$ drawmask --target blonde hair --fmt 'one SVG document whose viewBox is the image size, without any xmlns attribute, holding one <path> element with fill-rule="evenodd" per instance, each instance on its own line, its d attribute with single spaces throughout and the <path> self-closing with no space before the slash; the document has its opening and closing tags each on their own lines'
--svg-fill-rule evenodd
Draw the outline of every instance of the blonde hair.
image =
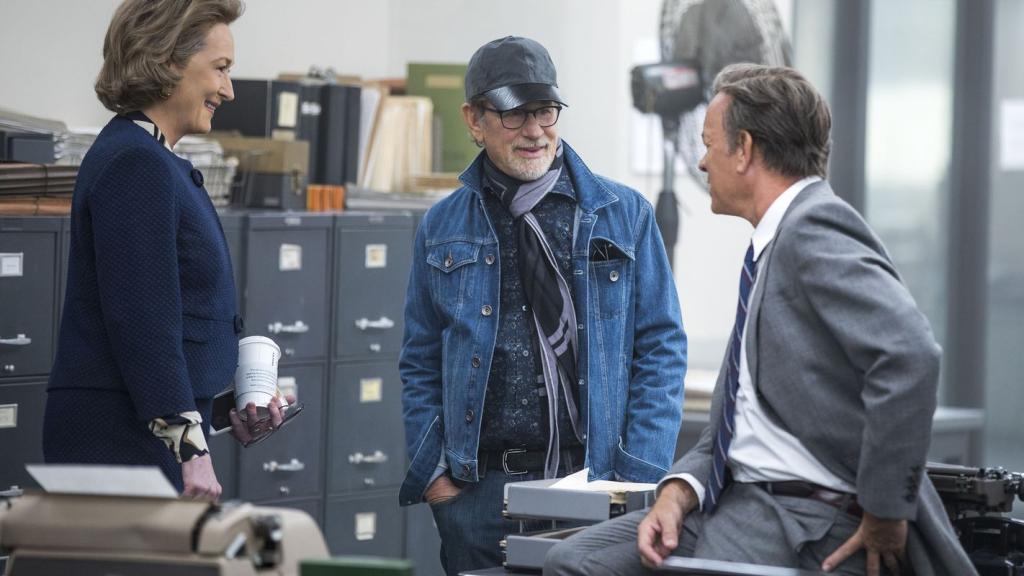
<svg viewBox="0 0 1024 576">
<path fill-rule="evenodd" d="M 103 46 L 104 63 L 95 84 L 95 90 L 101 103 L 112 112 L 122 113 L 140 110 L 161 99 L 167 98 L 181 79 L 181 74 L 174 68 L 183 69 L 194 54 L 202 50 L 207 33 L 215 24 L 229 25 L 242 15 L 245 7 L 240 0 L 125 0 L 117 9 L 108 27 Z"/>
</svg>

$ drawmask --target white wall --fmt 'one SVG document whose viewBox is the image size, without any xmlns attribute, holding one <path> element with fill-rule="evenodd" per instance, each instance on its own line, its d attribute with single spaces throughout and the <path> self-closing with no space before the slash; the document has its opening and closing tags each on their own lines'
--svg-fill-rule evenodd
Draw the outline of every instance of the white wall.
<svg viewBox="0 0 1024 576">
<path fill-rule="evenodd" d="M 633 174 L 630 169 L 630 148 L 647 143 L 632 142 L 629 75 L 635 43 L 656 36 L 661 0 L 520 0 L 514 3 L 457 0 L 247 0 L 245 15 L 233 26 L 236 42 L 235 77 L 271 77 L 282 71 L 305 71 L 310 65 L 331 66 L 342 73 L 371 77 L 402 76 L 408 62 L 465 62 L 482 43 L 508 34 L 529 36 L 547 46 L 558 68 L 560 88 L 570 105 L 560 120 L 560 131 L 595 171 L 629 184 L 654 201 L 661 185 L 659 176 Z M 1 0 L 0 5 L 0 107 L 65 121 L 71 126 L 102 125 L 110 115 L 97 101 L 91 86 L 100 67 L 103 35 L 119 0 Z M 677 178 L 676 191 L 684 206 L 682 230 L 676 253 L 677 281 L 686 326 L 691 340 L 691 364 L 717 369 L 733 319 L 738 272 L 751 228 L 744 221 L 711 215 L 707 195 L 683 172 Z M 781 0 L 781 7 L 788 25 L 789 0 Z"/>
</svg>

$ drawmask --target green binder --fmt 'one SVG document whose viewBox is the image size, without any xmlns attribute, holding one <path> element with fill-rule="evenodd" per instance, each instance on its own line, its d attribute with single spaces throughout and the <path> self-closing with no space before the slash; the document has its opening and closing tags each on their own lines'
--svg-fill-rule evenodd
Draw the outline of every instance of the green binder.
<svg viewBox="0 0 1024 576">
<path fill-rule="evenodd" d="M 408 560 L 361 556 L 340 556 L 328 559 L 304 560 L 300 561 L 300 576 L 413 576 L 413 564 Z"/>
<path fill-rule="evenodd" d="M 464 81 L 467 64 L 458 64 L 409 63 L 407 73 L 407 94 L 428 97 L 433 101 L 435 118 L 441 121 L 434 124 L 441 127 L 440 147 L 441 151 L 441 172 L 461 172 L 470 164 L 479 152 L 479 148 L 471 140 L 461 112 L 461 105 L 465 102 Z"/>
</svg>

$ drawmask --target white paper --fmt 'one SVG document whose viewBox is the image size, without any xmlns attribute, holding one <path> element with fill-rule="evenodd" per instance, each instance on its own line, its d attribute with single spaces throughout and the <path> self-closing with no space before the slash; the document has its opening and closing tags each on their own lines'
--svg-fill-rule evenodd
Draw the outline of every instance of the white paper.
<svg viewBox="0 0 1024 576">
<path fill-rule="evenodd" d="M 1024 170 L 1024 99 L 1012 99 L 1001 101 L 1000 128 L 1000 168 L 1004 171 L 1015 171 Z"/>
<path fill-rule="evenodd" d="M 0 277 L 19 277 L 23 276 L 23 261 L 24 257 L 23 253 L 0 253 Z"/>
<path fill-rule="evenodd" d="M 178 498 L 178 493 L 157 466 L 128 466 L 41 464 L 39 465 L 26 465 L 26 469 L 45 491 L 57 493 L 144 497 Z"/>
<path fill-rule="evenodd" d="M 386 268 L 387 264 L 387 244 L 368 244 L 365 248 L 365 268 L 369 269 Z"/>
<path fill-rule="evenodd" d="M 383 382 L 381 378 L 364 378 L 360 380 L 360 403 L 367 403 L 380 402 L 382 399 L 382 390 Z"/>
<path fill-rule="evenodd" d="M 604 480 L 589 482 L 587 480 L 589 468 L 584 468 L 583 470 L 565 477 L 554 483 L 549 487 L 555 489 L 580 490 L 584 491 L 616 493 L 627 492 L 641 492 L 654 490 L 658 485 L 654 483 L 645 483 L 623 482 Z"/>
<path fill-rule="evenodd" d="M 277 126 L 283 128 L 296 128 L 299 109 L 299 101 L 298 94 L 294 92 L 281 92 L 278 96 L 278 111 Z"/>
<path fill-rule="evenodd" d="M 0 429 L 5 428 L 16 428 L 17 424 L 18 404 L 4 404 L 0 406 Z"/>
<path fill-rule="evenodd" d="M 302 269 L 302 246 L 293 244 L 281 244 L 279 251 L 279 271 L 294 271 Z"/>
<path fill-rule="evenodd" d="M 376 528 L 377 514 L 373 512 L 367 512 L 365 513 L 357 513 L 355 516 L 355 536 L 357 541 L 366 541 L 374 539 L 376 532 Z"/>
</svg>

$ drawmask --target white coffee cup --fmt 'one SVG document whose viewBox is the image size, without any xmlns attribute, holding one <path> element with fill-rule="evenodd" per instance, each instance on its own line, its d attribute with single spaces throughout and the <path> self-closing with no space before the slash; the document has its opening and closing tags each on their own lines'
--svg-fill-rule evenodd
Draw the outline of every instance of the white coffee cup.
<svg viewBox="0 0 1024 576">
<path fill-rule="evenodd" d="M 239 341 L 238 363 L 235 374 L 234 381 L 236 408 L 241 419 L 245 420 L 247 416 L 245 408 L 250 402 L 256 404 L 258 416 L 262 417 L 268 414 L 267 407 L 271 401 L 276 399 L 282 407 L 287 405 L 278 389 L 278 362 L 281 356 L 280 348 L 272 339 L 262 336 L 249 336 Z"/>
</svg>

